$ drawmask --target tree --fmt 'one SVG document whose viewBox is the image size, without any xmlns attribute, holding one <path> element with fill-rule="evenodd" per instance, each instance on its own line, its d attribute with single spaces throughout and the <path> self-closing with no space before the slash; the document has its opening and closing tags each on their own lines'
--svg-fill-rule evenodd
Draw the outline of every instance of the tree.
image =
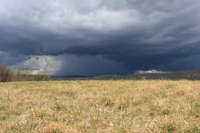
<svg viewBox="0 0 200 133">
<path fill-rule="evenodd" d="M 0 82 L 6 82 L 11 81 L 12 75 L 12 70 L 5 65 L 0 64 Z"/>
<path fill-rule="evenodd" d="M 38 72 L 37 77 L 37 81 L 48 81 L 50 77 L 50 76 L 47 71 L 40 71 L 42 72 Z"/>
<path fill-rule="evenodd" d="M 14 71 L 13 72 L 12 81 L 28 81 L 33 80 L 31 76 L 30 77 L 31 73 L 31 72 L 29 68 L 27 67 L 22 67 L 18 68 L 18 70 Z"/>
</svg>

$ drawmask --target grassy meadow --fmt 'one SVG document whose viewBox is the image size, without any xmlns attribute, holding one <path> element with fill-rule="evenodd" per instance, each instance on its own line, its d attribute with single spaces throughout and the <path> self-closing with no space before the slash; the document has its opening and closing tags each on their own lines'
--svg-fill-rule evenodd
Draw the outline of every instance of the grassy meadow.
<svg viewBox="0 0 200 133">
<path fill-rule="evenodd" d="M 5 132 L 40 132 L 49 133 L 92 132 L 117 132 L 124 133 L 129 132 L 142 133 L 161 132 L 165 133 L 169 132 L 184 133 L 200 133 L 200 81 L 192 81 L 182 80 L 178 81 L 162 80 L 142 80 L 138 81 L 128 80 L 105 81 L 99 80 L 92 80 L 84 81 L 79 80 L 75 81 L 58 81 L 36 82 L 16 82 L 0 83 L 0 132 L 4 133 Z"/>
</svg>

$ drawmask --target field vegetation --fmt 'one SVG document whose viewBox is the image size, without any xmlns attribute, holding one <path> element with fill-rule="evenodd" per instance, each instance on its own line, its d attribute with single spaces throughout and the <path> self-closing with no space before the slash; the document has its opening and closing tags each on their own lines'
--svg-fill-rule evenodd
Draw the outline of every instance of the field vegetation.
<svg viewBox="0 0 200 133">
<path fill-rule="evenodd" d="M 42 132 L 46 133 L 81 132 L 119 132 L 123 133 L 130 132 L 153 132 L 200 133 L 200 81 L 192 81 L 182 80 L 178 81 L 162 80 L 142 80 L 138 81 L 130 80 L 109 80 L 105 81 L 101 80 L 78 80 L 76 81 L 44 81 L 12 82 L 0 83 L 0 132 Z"/>
</svg>

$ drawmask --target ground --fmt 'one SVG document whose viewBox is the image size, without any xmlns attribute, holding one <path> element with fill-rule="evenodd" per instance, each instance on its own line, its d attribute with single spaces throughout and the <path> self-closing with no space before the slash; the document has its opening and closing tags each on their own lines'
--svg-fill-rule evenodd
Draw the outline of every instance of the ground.
<svg viewBox="0 0 200 133">
<path fill-rule="evenodd" d="M 118 80 L 114 81 L 110 80 L 106 81 L 100 80 L 84 80 L 86 81 L 77 80 L 75 81 L 58 81 L 36 82 L 16 82 L 0 83 L 0 132 L 43 132 L 47 133 L 68 132 L 182 132 L 200 132 L 200 81 L 192 81 L 182 80 L 178 81 L 162 80 L 142 80 L 138 81 L 130 80 Z"/>
</svg>

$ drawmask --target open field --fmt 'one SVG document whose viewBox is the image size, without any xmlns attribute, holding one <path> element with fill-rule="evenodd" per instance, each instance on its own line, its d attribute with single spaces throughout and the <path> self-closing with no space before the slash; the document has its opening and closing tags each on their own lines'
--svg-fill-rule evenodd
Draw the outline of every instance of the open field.
<svg viewBox="0 0 200 133">
<path fill-rule="evenodd" d="M 185 133 L 200 132 L 200 81 L 192 81 L 182 80 L 178 81 L 156 80 L 127 81 L 123 80 L 117 81 L 99 81 L 101 80 L 92 81 L 88 80 L 82 81 L 76 80 L 78 81 L 60 81 L 38 82 L 18 82 L 0 83 L 0 132 L 43 132 L 47 133 L 78 132 L 155 132 L 176 132 Z"/>
</svg>

